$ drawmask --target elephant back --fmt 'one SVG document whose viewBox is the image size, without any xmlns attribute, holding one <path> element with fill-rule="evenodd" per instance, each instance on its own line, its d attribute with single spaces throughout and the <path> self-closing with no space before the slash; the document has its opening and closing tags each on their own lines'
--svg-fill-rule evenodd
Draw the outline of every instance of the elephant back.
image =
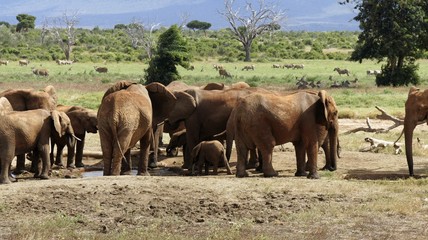
<svg viewBox="0 0 428 240">
<path fill-rule="evenodd" d="M 103 99 L 110 94 L 114 92 L 119 91 L 125 89 L 126 89 L 132 85 L 137 84 L 135 83 L 130 81 L 124 80 L 125 81 L 120 81 L 115 84 L 114 85 L 107 89 L 102 99 Z"/>
</svg>

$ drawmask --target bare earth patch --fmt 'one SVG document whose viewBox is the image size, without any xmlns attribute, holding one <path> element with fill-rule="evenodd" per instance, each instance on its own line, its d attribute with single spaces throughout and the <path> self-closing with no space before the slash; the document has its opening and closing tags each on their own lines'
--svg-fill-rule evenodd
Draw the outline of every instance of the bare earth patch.
<svg viewBox="0 0 428 240">
<path fill-rule="evenodd" d="M 415 157 L 415 171 L 418 177 L 409 179 L 405 156 L 380 153 L 365 153 L 347 150 L 344 145 L 336 172 L 321 172 L 321 180 L 311 180 L 294 176 L 295 167 L 294 152 L 291 144 L 286 144 L 283 150 L 277 149 L 273 156 L 274 168 L 280 173 L 278 178 L 263 178 L 260 173 L 251 172 L 250 177 L 242 179 L 227 175 L 224 169 L 216 176 L 186 176 L 180 167 L 182 163 L 181 156 L 161 159 L 162 167 L 152 171 L 151 177 L 130 176 L 108 177 L 82 177 L 82 171 L 76 170 L 54 169 L 50 180 L 36 180 L 29 174 L 21 176 L 17 183 L 0 186 L 0 216 L 4 219 L 0 223 L 0 239 L 106 239 L 110 238 L 137 239 L 310 239 L 427 239 L 428 195 L 427 180 L 428 160 L 424 157 Z M 341 132 L 363 125 L 364 120 L 341 120 Z M 88 170 L 102 170 L 102 162 L 98 159 L 84 159 Z M 98 135 L 89 135 L 86 149 L 94 151 L 99 150 Z M 236 157 L 234 153 L 230 165 L 235 171 Z M 323 154 L 319 154 L 319 168 L 324 164 Z M 380 121 L 374 123 L 389 125 Z"/>
</svg>

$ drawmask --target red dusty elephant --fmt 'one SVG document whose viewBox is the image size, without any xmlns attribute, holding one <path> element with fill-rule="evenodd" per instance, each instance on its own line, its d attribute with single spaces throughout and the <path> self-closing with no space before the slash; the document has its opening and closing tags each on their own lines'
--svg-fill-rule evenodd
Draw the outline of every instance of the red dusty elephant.
<svg viewBox="0 0 428 240">
<path fill-rule="evenodd" d="M 302 92 L 298 92 L 290 95 L 266 94 L 256 93 L 242 99 L 236 107 L 233 121 L 235 126 L 235 138 L 238 162 L 236 177 L 244 177 L 248 175 L 246 171 L 246 162 L 248 151 L 256 148 L 260 151 L 263 161 L 263 172 L 265 177 L 277 176 L 277 172 L 273 169 L 272 162 L 272 154 L 274 146 L 290 142 L 295 146 L 297 169 L 295 176 L 308 176 L 308 178 L 319 178 L 317 171 L 317 158 L 319 146 L 323 143 L 326 137 L 329 136 L 330 145 L 331 163 L 332 167 L 336 165 L 337 147 L 337 127 L 331 126 L 338 126 L 338 113 L 336 105 L 333 99 L 327 95 L 325 91 L 321 91 L 317 94 Z M 309 161 L 305 164 L 305 157 L 306 153 Z M 306 170 L 310 173 L 307 175 Z"/>
<path fill-rule="evenodd" d="M 413 150 L 412 146 L 413 142 L 413 133 L 415 128 L 418 123 L 427 120 L 428 116 L 428 90 L 421 91 L 417 88 L 411 87 L 409 91 L 407 100 L 405 104 L 405 110 L 404 127 L 405 145 L 406 155 L 408 166 L 410 176 L 414 176 L 413 161 Z"/>
<path fill-rule="evenodd" d="M 117 83 L 106 91 L 104 95 L 97 115 L 99 132 L 103 154 L 104 170 L 104 175 L 116 175 L 129 173 L 131 169 L 130 158 L 130 149 L 140 140 L 140 157 L 138 167 L 138 175 L 149 175 L 148 170 L 148 157 L 150 144 L 153 144 L 153 125 L 163 121 L 173 109 L 180 109 L 180 106 L 176 106 L 176 102 L 183 97 L 190 101 L 194 101 L 189 95 L 181 92 L 174 95 L 161 84 L 157 83 L 153 83 L 145 86 L 127 81 L 122 81 Z M 122 170 L 122 159 L 125 164 Z"/>
</svg>

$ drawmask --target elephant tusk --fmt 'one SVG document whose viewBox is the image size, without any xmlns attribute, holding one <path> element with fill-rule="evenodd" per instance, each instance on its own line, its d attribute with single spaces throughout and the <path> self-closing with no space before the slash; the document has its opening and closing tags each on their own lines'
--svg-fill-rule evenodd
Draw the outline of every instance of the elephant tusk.
<svg viewBox="0 0 428 240">
<path fill-rule="evenodd" d="M 82 140 L 73 134 L 71 134 L 73 137 L 74 138 L 78 141 L 82 141 Z"/>
</svg>

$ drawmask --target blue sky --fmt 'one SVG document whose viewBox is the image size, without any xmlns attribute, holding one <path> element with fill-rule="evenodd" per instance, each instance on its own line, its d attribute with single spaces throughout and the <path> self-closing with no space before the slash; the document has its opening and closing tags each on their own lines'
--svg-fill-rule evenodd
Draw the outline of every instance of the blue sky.
<svg viewBox="0 0 428 240">
<path fill-rule="evenodd" d="M 190 20 L 198 20 L 212 23 L 212 29 L 218 29 L 228 27 L 228 23 L 218 12 L 224 10 L 224 0 L 106 0 L 102 1 L 96 0 L 15 0 L 0 0 L 0 21 L 7 21 L 14 24 L 16 23 L 15 15 L 25 13 L 37 16 L 36 25 L 40 24 L 45 18 L 57 17 L 62 15 L 65 12 L 74 12 L 78 11 L 80 22 L 79 27 L 90 27 L 98 26 L 104 28 L 110 28 L 119 23 L 127 24 L 133 19 L 137 19 L 143 22 L 159 23 L 163 26 L 168 26 L 180 22 L 180 16 L 187 14 Z M 351 20 L 356 14 L 353 8 L 348 5 L 343 6 L 338 4 L 337 0 L 265 0 L 266 5 L 272 2 L 285 11 L 287 17 L 284 23 L 283 29 L 294 30 L 358 30 L 358 23 Z M 244 0 L 236 0 L 235 6 L 243 6 Z M 248 0 L 251 2 L 257 3 L 257 0 Z"/>
</svg>

